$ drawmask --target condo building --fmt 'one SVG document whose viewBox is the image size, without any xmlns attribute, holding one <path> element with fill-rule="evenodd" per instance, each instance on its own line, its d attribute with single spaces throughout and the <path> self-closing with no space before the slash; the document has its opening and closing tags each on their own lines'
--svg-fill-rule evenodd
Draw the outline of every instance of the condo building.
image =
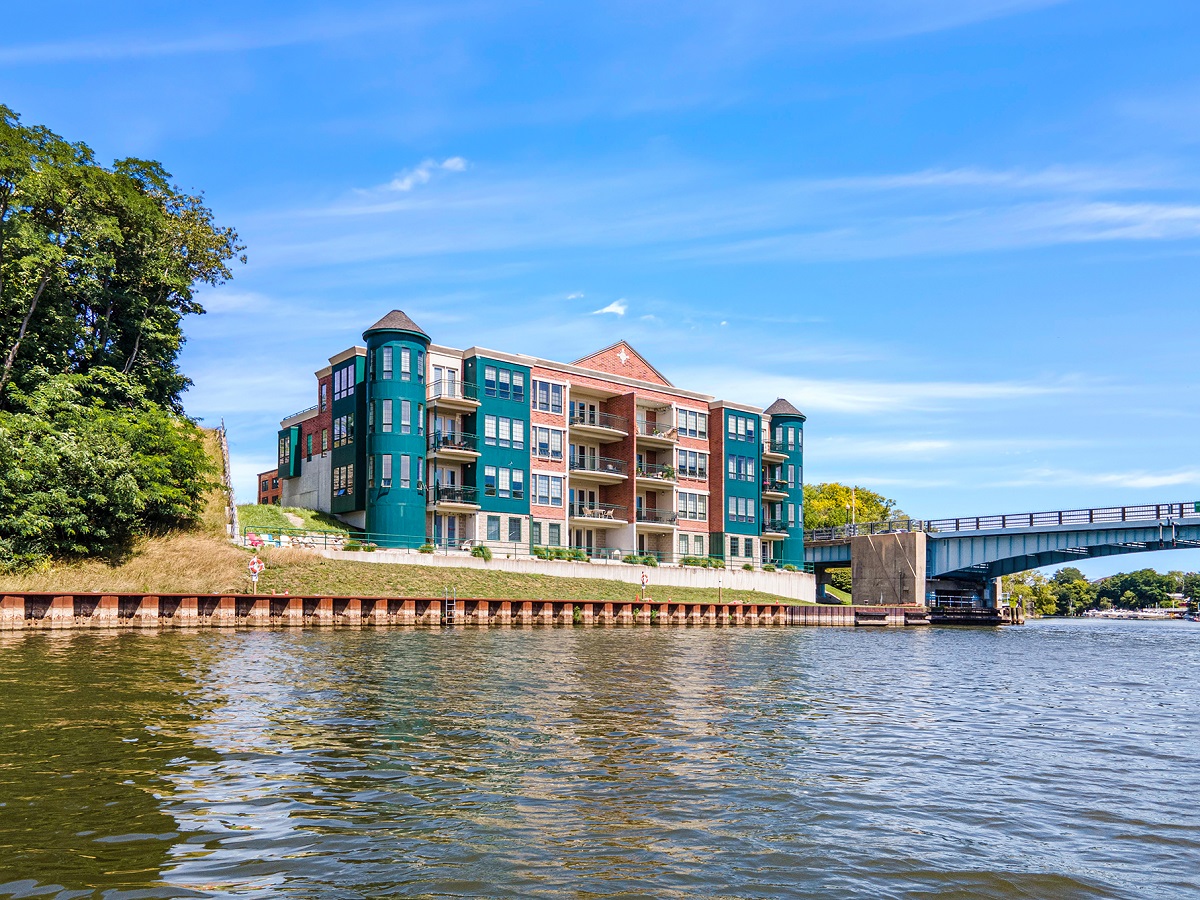
<svg viewBox="0 0 1200 900">
<path fill-rule="evenodd" d="M 316 374 L 317 404 L 283 419 L 278 434 L 278 467 L 283 505 L 317 509 L 335 515 L 381 547 L 466 549 L 484 543 L 495 553 L 526 556 L 541 547 L 579 548 L 594 559 L 650 554 L 666 564 L 690 557 L 714 557 L 729 565 L 803 565 L 803 413 L 782 398 L 764 410 L 677 387 L 623 340 L 570 364 L 475 347 L 463 351 L 438 345 L 405 313 L 394 309 L 363 333 L 364 344 L 337 353 Z"/>
</svg>

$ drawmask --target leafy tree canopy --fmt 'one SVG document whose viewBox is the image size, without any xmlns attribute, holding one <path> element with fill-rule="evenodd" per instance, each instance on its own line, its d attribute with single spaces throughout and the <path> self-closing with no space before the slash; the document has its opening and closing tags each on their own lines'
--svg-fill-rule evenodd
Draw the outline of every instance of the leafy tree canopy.
<svg viewBox="0 0 1200 900">
<path fill-rule="evenodd" d="M 192 295 L 197 284 L 220 284 L 231 275 L 229 265 L 243 250 L 233 229 L 217 227 L 201 197 L 175 188 L 160 163 L 134 159 L 117 160 L 110 168 L 99 165 L 87 145 L 67 141 L 45 128 L 23 125 L 12 110 L 0 104 L 0 409 L 13 409 L 12 386 L 32 395 L 44 373 L 86 375 L 101 367 L 134 377 L 149 401 L 181 412 L 179 396 L 190 382 L 177 370 L 176 360 L 184 339 L 180 322 L 185 315 L 204 312 Z"/>
<path fill-rule="evenodd" d="M 906 514 L 898 508 L 895 501 L 863 487 L 852 487 L 838 483 L 804 484 L 804 527 L 808 529 L 834 527 L 850 523 L 853 511 L 855 521 L 862 523 L 907 518 Z"/>
</svg>

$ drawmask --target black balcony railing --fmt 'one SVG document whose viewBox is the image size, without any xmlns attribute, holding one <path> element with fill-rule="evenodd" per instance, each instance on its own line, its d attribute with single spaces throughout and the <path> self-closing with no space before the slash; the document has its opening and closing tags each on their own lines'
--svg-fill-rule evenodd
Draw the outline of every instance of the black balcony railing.
<svg viewBox="0 0 1200 900">
<path fill-rule="evenodd" d="M 427 399 L 432 402 L 441 399 L 478 401 L 479 392 L 478 385 L 463 382 L 456 380 L 452 381 L 440 379 L 433 382 L 428 386 Z"/>
<path fill-rule="evenodd" d="M 676 479 L 676 470 L 673 466 L 662 464 L 643 464 L 637 468 L 637 477 L 672 481 Z"/>
<path fill-rule="evenodd" d="M 787 528 L 786 521 L 781 518 L 776 519 L 764 519 L 762 525 L 763 531 L 771 533 L 787 533 Z"/>
<path fill-rule="evenodd" d="M 569 515 L 574 518 L 579 518 L 603 520 L 625 520 L 627 507 L 623 505 L 602 503 L 585 503 L 577 502 L 569 505 Z"/>
<path fill-rule="evenodd" d="M 457 486 L 439 486 L 427 488 L 427 498 L 429 503 L 445 503 L 478 504 L 479 491 L 477 487 Z"/>
<path fill-rule="evenodd" d="M 593 472 L 602 474 L 623 475 L 627 474 L 627 464 L 625 460 L 603 457 L 583 456 L 570 459 L 570 467 L 571 471 Z"/>
<path fill-rule="evenodd" d="M 478 435 L 459 432 L 449 433 L 436 432 L 429 436 L 428 449 L 432 452 L 444 450 L 478 451 Z"/>
<path fill-rule="evenodd" d="M 657 508 L 638 508 L 636 512 L 636 517 L 638 522 L 662 524 L 675 524 L 677 520 L 677 514 L 674 510 Z"/>
<path fill-rule="evenodd" d="M 628 421 L 626 417 L 594 410 L 577 409 L 570 414 L 570 424 L 574 425 L 604 428 L 623 432 L 627 430 Z"/>
<path fill-rule="evenodd" d="M 788 484 L 786 480 L 780 479 L 764 479 L 762 482 L 762 490 L 766 491 L 787 493 L 788 489 Z"/>
<path fill-rule="evenodd" d="M 642 436 L 653 437 L 674 441 L 677 437 L 678 429 L 674 426 L 667 423 L 651 422 L 642 418 L 636 419 L 636 430 L 638 435 Z"/>
</svg>

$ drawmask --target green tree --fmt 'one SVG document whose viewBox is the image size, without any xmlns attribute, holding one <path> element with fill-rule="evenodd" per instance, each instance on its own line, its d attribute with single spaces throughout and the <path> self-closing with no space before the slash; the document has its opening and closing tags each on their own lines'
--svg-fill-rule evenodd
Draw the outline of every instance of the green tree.
<svg viewBox="0 0 1200 900">
<path fill-rule="evenodd" d="M 12 409 L 11 386 L 34 393 L 41 371 L 85 375 L 101 367 L 136 377 L 147 400 L 180 411 L 180 395 L 190 382 L 177 369 L 176 360 L 183 342 L 182 317 L 204 312 L 192 295 L 196 284 L 220 284 L 231 275 L 227 264 L 243 252 L 235 231 L 216 226 L 201 197 L 178 190 L 159 163 L 133 159 L 120 160 L 107 168 L 97 164 L 87 145 L 68 142 L 45 128 L 22 125 L 14 111 L 0 104 L 0 409 Z"/>
<path fill-rule="evenodd" d="M 1169 594 L 1176 592 L 1179 587 L 1174 577 L 1147 568 L 1128 573 L 1121 573 L 1106 579 L 1097 586 L 1097 597 L 1108 600 L 1116 606 L 1123 608 L 1135 608 L 1165 605 L 1171 601 Z"/>
<path fill-rule="evenodd" d="M 1057 598 L 1051 584 L 1045 576 L 1034 570 L 1002 576 L 1002 592 L 1007 594 L 1011 603 L 1022 606 L 1027 612 L 1039 615 L 1058 615 Z"/>
<path fill-rule="evenodd" d="M 835 527 L 850 523 L 853 511 L 855 520 L 860 523 L 875 522 L 907 518 L 906 514 L 898 508 L 895 501 L 863 487 L 852 487 L 839 483 L 804 484 L 804 525 L 805 529 Z"/>
</svg>

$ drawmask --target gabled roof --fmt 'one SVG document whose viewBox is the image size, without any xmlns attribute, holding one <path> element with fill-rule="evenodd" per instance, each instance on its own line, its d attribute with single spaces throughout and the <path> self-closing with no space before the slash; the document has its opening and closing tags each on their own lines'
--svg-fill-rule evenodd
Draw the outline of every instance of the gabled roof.
<svg viewBox="0 0 1200 900">
<path fill-rule="evenodd" d="M 669 387 L 675 386 L 626 341 L 622 340 L 578 360 L 573 365 L 615 375 L 621 375 Z"/>
<path fill-rule="evenodd" d="M 763 412 L 767 415 L 773 416 L 780 415 L 787 415 L 798 416 L 803 419 L 806 418 L 795 406 L 785 399 L 779 398 Z"/>
<path fill-rule="evenodd" d="M 372 331 L 408 331 L 428 336 L 407 314 L 400 310 L 392 310 L 364 332 L 364 336 Z"/>
</svg>

